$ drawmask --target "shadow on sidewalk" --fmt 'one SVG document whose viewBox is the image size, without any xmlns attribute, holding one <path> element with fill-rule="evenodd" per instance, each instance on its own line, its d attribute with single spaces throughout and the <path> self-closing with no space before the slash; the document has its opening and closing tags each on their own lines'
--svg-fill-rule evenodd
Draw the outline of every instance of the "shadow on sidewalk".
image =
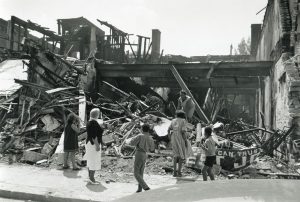
<svg viewBox="0 0 300 202">
<path fill-rule="evenodd" d="M 79 173 L 79 171 L 68 170 L 64 170 L 63 173 L 64 176 L 70 178 L 80 178 L 82 177 L 78 175 Z"/>
<path fill-rule="evenodd" d="M 101 183 L 97 185 L 94 185 L 87 183 L 86 186 L 90 191 L 97 192 L 102 192 L 106 190 L 107 188 L 102 185 Z"/>
<path fill-rule="evenodd" d="M 198 177 L 191 178 L 189 177 L 177 177 L 176 182 L 176 184 L 180 184 L 192 182 L 196 182 L 198 179 Z"/>
</svg>

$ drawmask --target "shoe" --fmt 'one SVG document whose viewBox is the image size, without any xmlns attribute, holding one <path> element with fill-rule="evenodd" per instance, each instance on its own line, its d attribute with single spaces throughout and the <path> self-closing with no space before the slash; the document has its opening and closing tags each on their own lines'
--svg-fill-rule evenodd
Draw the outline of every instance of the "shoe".
<svg viewBox="0 0 300 202">
<path fill-rule="evenodd" d="M 151 189 L 150 188 L 148 187 L 143 190 L 147 191 Z"/>
<path fill-rule="evenodd" d="M 142 192 L 143 188 L 142 190 L 142 186 L 138 185 L 138 191 L 137 189 L 136 193 Z"/>
<path fill-rule="evenodd" d="M 89 179 L 88 183 L 89 181 L 89 184 L 95 185 L 99 185 L 100 183 L 96 181 L 93 181 Z"/>
<path fill-rule="evenodd" d="M 177 172 L 173 172 L 173 177 L 177 177 Z"/>
<path fill-rule="evenodd" d="M 82 169 L 78 167 L 72 169 L 76 171 L 77 171 Z"/>
<path fill-rule="evenodd" d="M 71 167 L 67 166 L 63 166 L 62 169 L 69 169 Z"/>
</svg>

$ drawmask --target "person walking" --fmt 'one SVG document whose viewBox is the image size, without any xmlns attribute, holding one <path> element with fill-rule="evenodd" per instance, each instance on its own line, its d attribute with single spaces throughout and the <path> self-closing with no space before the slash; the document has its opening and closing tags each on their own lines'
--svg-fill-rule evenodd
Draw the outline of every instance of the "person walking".
<svg viewBox="0 0 300 202">
<path fill-rule="evenodd" d="M 87 137 L 85 147 L 86 152 L 84 158 L 87 162 L 88 171 L 90 183 L 93 184 L 98 184 L 100 183 L 96 181 L 94 176 L 96 171 L 101 169 L 101 145 L 103 144 L 102 139 L 102 135 L 104 130 L 102 128 L 99 124 L 98 119 L 100 115 L 100 110 L 97 108 L 95 108 L 90 111 L 90 118 L 87 124 Z"/>
<path fill-rule="evenodd" d="M 67 118 L 67 122 L 64 131 L 64 160 L 63 169 L 67 169 L 69 168 L 68 161 L 69 157 L 71 161 L 73 166 L 73 170 L 80 170 L 80 168 L 76 165 L 75 156 L 76 150 L 77 152 L 79 147 L 78 144 L 78 135 L 80 131 L 79 126 L 79 119 L 74 113 L 70 113 Z"/>
<path fill-rule="evenodd" d="M 178 101 L 177 110 L 183 110 L 185 113 L 187 120 L 191 121 L 192 118 L 195 110 L 195 104 L 191 97 L 188 96 L 186 92 L 186 91 L 181 90 L 183 91 L 180 91 L 180 98 L 179 96 Z"/>
<path fill-rule="evenodd" d="M 134 175 L 138 183 L 138 188 L 136 192 L 140 192 L 144 189 L 145 191 L 150 190 L 149 186 L 146 183 L 143 178 L 144 171 L 147 157 L 147 152 L 154 152 L 155 148 L 153 139 L 150 135 L 150 125 L 148 124 L 144 124 L 143 126 L 142 124 L 142 129 L 141 134 L 138 135 L 133 138 L 129 143 L 131 146 L 135 146 L 136 148 L 134 164 Z"/>
<path fill-rule="evenodd" d="M 183 111 L 179 110 L 180 111 L 176 111 L 176 118 L 171 121 L 171 125 L 168 129 L 168 136 L 170 136 L 173 153 L 173 167 L 174 171 L 173 176 L 176 177 L 181 177 L 182 175 L 181 171 L 183 162 L 187 157 L 187 149 L 188 143 L 186 133 L 186 126 L 187 122 L 185 118 L 185 114 Z M 178 170 L 177 167 L 177 163 L 178 165 Z"/>
<path fill-rule="evenodd" d="M 204 130 L 205 140 L 204 144 L 200 144 L 200 146 L 205 152 L 206 160 L 205 158 L 204 166 L 202 170 L 203 180 L 206 181 L 207 181 L 207 175 L 209 176 L 211 180 L 215 180 L 214 174 L 212 171 L 213 164 L 215 164 L 216 160 L 216 142 L 213 140 L 212 135 L 212 128 L 210 127 L 206 127 Z"/>
</svg>

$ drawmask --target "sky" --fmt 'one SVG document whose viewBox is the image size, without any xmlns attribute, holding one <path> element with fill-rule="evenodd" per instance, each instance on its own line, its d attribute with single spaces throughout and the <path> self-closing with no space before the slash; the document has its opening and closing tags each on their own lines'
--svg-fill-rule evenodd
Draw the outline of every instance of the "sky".
<svg viewBox="0 0 300 202">
<path fill-rule="evenodd" d="M 127 33 L 151 37 L 151 29 L 159 29 L 161 32 L 161 49 L 163 49 L 165 54 L 170 54 L 188 56 L 211 55 L 229 55 L 231 43 L 235 48 L 243 37 L 247 39 L 251 33 L 251 24 L 262 23 L 265 11 L 255 14 L 266 6 L 268 0 L 0 0 L 0 18 L 7 20 L 13 15 L 24 20 L 30 20 L 45 27 L 57 32 L 57 19 L 64 18 L 73 18 L 83 16 L 106 31 L 96 19 L 106 21 Z"/>
</svg>

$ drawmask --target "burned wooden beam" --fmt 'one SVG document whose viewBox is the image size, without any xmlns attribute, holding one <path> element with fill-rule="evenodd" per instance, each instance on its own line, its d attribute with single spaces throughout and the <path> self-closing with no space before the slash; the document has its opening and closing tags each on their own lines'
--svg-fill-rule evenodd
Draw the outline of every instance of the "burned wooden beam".
<svg viewBox="0 0 300 202">
<path fill-rule="evenodd" d="M 46 29 L 36 24 L 31 22 L 32 21 L 27 22 L 17 17 L 13 16 L 11 16 L 11 19 L 12 27 L 15 27 L 12 25 L 16 24 L 26 28 L 29 29 L 40 32 L 40 33 L 50 37 L 58 41 L 61 41 L 62 39 L 62 37 L 57 35 L 53 32 Z"/>
<path fill-rule="evenodd" d="M 96 62 L 95 66 L 100 73 L 102 77 L 144 77 L 159 78 L 164 77 L 169 78 L 173 78 L 172 72 L 169 72 L 170 64 L 102 64 Z M 210 77 L 225 76 L 264 76 L 269 76 L 271 67 L 273 63 L 272 61 L 261 61 L 257 62 L 223 62 L 219 64 L 217 68 L 215 68 Z M 214 63 L 184 63 L 182 64 L 176 64 L 176 67 L 179 73 L 182 77 L 201 77 L 205 78 L 208 74 L 210 69 L 214 66 Z"/>
<path fill-rule="evenodd" d="M 73 86 L 73 84 L 69 82 L 54 72 L 48 68 L 43 65 L 38 59 L 39 58 L 35 58 L 35 63 L 36 61 L 37 65 L 44 69 L 46 72 L 54 76 L 66 84 L 70 85 L 68 86 Z"/>
<path fill-rule="evenodd" d="M 82 74 L 84 73 L 84 71 L 76 67 L 68 62 L 57 55 L 49 51 L 46 53 L 49 54 L 59 60 L 66 65 L 71 69 L 73 69 L 79 73 Z"/>
<path fill-rule="evenodd" d="M 51 89 L 47 87 L 46 87 L 33 83 L 31 83 L 26 80 L 13 79 L 15 80 L 15 83 L 17 83 L 21 85 L 30 87 L 40 89 L 38 90 L 46 91 Z"/>
<path fill-rule="evenodd" d="M 239 77 L 238 80 L 238 85 L 233 78 L 228 77 L 224 78 L 212 78 L 208 79 L 206 78 L 190 79 L 187 77 L 183 77 L 183 79 L 186 83 L 189 88 L 201 88 L 199 87 L 206 88 L 226 88 L 245 89 L 257 89 L 259 86 L 258 82 L 257 77 Z M 172 78 L 158 77 L 156 78 L 145 78 L 145 84 L 152 87 L 179 87 L 178 83 L 173 79 Z M 231 91 L 231 89 L 230 90 L 227 91 Z"/>
</svg>

